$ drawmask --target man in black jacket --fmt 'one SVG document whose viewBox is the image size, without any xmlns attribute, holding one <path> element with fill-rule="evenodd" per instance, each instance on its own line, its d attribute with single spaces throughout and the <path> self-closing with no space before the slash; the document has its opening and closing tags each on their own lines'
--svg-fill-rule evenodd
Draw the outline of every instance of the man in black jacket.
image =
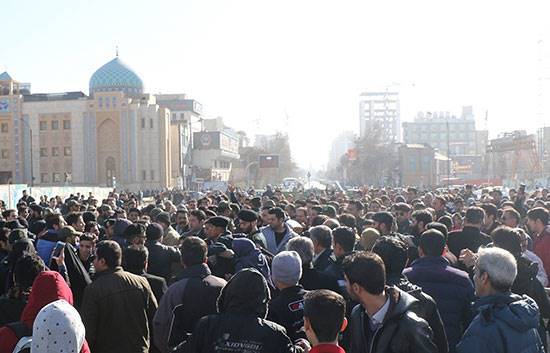
<svg viewBox="0 0 550 353">
<path fill-rule="evenodd" d="M 453 231 L 448 234 L 447 242 L 448 248 L 457 258 L 460 258 L 461 252 L 462 250 L 467 249 L 474 253 L 478 251 L 479 247 L 489 244 L 491 240 L 490 236 L 480 231 L 484 222 L 485 214 L 484 210 L 479 207 L 472 206 L 467 209 L 464 221 L 464 226 L 462 230 L 458 231 Z M 473 272 L 469 269 L 463 264 L 460 262 L 456 264 L 459 269 L 469 272 L 472 276 Z"/>
<path fill-rule="evenodd" d="M 343 265 L 348 291 L 352 297 L 360 303 L 353 309 L 350 319 L 350 329 L 351 342 L 349 351 L 353 353 L 366 352 L 373 353 L 394 352 L 392 353 L 409 352 L 437 353 L 438 351 L 432 339 L 433 335 L 428 323 L 413 312 L 413 308 L 417 300 L 409 294 L 393 286 L 386 286 L 385 268 L 382 259 L 376 254 L 364 252 L 358 252 L 349 256 L 344 260 Z"/>
<path fill-rule="evenodd" d="M 294 341 L 300 338 L 307 339 L 303 328 L 303 309 L 304 297 L 307 292 L 299 283 L 302 272 L 302 265 L 301 260 L 297 252 L 293 251 L 282 251 L 273 258 L 271 276 L 275 287 L 279 290 L 279 294 L 270 302 L 268 319 L 285 327 L 287 334 L 292 341 Z"/>
<path fill-rule="evenodd" d="M 206 263 L 207 247 L 205 242 L 198 237 L 188 236 L 183 240 L 181 248 L 183 270 L 181 279 L 170 287 L 161 300 L 153 321 L 155 345 L 161 352 L 169 352 L 168 343 L 170 326 L 176 306 L 182 305 L 184 321 L 177 325 L 183 332 L 173 332 L 173 334 L 183 337 L 188 333 L 192 332 L 198 320 L 202 317 L 216 312 L 216 301 L 226 281 L 212 275 Z"/>
<path fill-rule="evenodd" d="M 333 252 L 332 249 L 332 229 L 325 225 L 323 225 L 313 227 L 309 230 L 311 239 L 314 245 L 314 251 L 315 255 L 313 259 L 313 266 L 320 271 L 325 271 L 334 261 L 331 256 Z"/>
<path fill-rule="evenodd" d="M 248 268 L 240 271 L 232 277 L 222 290 L 218 300 L 218 313 L 204 317 L 200 320 L 184 348 L 184 352 L 200 353 L 229 352 L 245 351 L 252 353 L 270 353 L 274 352 L 281 353 L 302 352 L 301 347 L 293 345 L 286 333 L 284 327 L 265 319 L 267 312 L 267 306 L 270 299 L 270 294 L 267 282 L 263 275 L 255 269 Z M 306 345 L 305 341 L 301 341 L 300 345 Z"/>
<path fill-rule="evenodd" d="M 149 251 L 148 272 L 151 274 L 165 278 L 168 283 L 172 276 L 172 265 L 180 263 L 180 254 L 177 248 L 164 245 L 160 242 L 163 235 L 163 229 L 158 223 L 153 223 L 148 225 L 146 232 L 147 239 L 145 245 Z"/>
<path fill-rule="evenodd" d="M 413 307 L 412 311 L 420 317 L 427 321 L 434 334 L 433 339 L 438 348 L 438 353 L 447 353 L 449 349 L 446 335 L 442 320 L 435 301 L 432 297 L 423 292 L 421 288 L 411 283 L 402 273 L 407 263 L 408 259 L 407 254 L 408 250 L 406 244 L 400 240 L 394 237 L 385 236 L 378 239 L 373 248 L 372 251 L 381 257 L 385 266 L 387 285 L 394 286 L 406 292 L 414 297 L 418 300 L 417 304 Z"/>
<path fill-rule="evenodd" d="M 146 278 L 156 298 L 157 302 L 159 302 L 168 289 L 165 278 L 147 273 L 148 255 L 148 251 L 146 247 L 142 245 L 131 245 L 125 249 L 123 257 L 123 269 L 129 272 Z"/>
</svg>

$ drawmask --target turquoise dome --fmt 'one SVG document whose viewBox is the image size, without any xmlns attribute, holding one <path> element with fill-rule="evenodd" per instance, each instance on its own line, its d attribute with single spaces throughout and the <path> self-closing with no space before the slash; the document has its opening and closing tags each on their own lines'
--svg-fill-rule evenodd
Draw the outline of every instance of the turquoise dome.
<svg viewBox="0 0 550 353">
<path fill-rule="evenodd" d="M 140 77 L 131 69 L 117 57 L 98 69 L 92 76 L 89 83 L 89 89 L 90 95 L 96 92 L 124 92 L 131 95 L 142 94 L 143 92 L 143 83 Z"/>
</svg>

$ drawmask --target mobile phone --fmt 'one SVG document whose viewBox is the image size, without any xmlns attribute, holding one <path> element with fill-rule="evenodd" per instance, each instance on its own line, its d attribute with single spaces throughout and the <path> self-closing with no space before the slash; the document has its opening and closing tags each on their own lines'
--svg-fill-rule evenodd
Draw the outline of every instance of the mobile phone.
<svg viewBox="0 0 550 353">
<path fill-rule="evenodd" d="M 65 242 L 58 241 L 55 246 L 52 256 L 55 257 L 59 257 L 65 246 Z"/>
</svg>

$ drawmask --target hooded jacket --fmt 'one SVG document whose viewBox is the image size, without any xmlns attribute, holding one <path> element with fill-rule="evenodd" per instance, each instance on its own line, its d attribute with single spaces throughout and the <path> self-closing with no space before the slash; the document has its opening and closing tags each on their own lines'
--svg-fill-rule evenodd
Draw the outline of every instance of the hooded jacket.
<svg viewBox="0 0 550 353">
<path fill-rule="evenodd" d="M 235 266 L 235 273 L 246 268 L 254 268 L 261 272 L 267 280 L 271 278 L 270 269 L 265 256 L 256 246 L 253 241 L 246 238 L 237 238 L 233 240 L 233 250 L 235 254 L 234 260 Z"/>
<path fill-rule="evenodd" d="M 50 271 L 46 271 L 39 274 L 36 278 L 33 284 L 31 293 L 27 304 L 21 316 L 21 321 L 30 329 L 32 329 L 35 318 L 43 307 L 57 300 L 62 299 L 72 305 L 73 301 L 72 292 L 63 278 L 58 272 Z M 13 331 L 6 327 L 0 328 L 0 353 L 11 353 L 18 341 L 17 337 Z M 82 353 L 90 353 L 86 340 L 80 351 Z"/>
<path fill-rule="evenodd" d="M 365 352 L 374 353 L 384 353 L 388 352 L 397 353 L 405 352 L 410 353 L 435 353 L 438 351 L 436 346 L 432 340 L 432 332 L 427 322 L 416 315 L 412 310 L 417 301 L 413 296 L 395 287 L 386 287 L 386 294 L 390 301 L 388 310 L 383 320 L 382 326 L 372 335 L 372 339 L 369 340 L 366 335 L 369 324 L 369 319 L 364 309 L 360 304 L 355 306 L 352 312 L 350 320 L 351 347 L 350 352 L 355 353 L 361 353 Z"/>
<path fill-rule="evenodd" d="M 266 280 L 262 274 L 254 269 L 245 269 L 235 274 L 222 290 L 217 303 L 218 313 L 204 317 L 199 321 L 190 339 L 185 346 L 184 351 L 196 353 L 230 352 L 245 351 L 249 353 L 296 352 L 295 348 L 286 334 L 285 329 L 281 326 L 265 319 L 270 295 L 269 289 Z"/>
<path fill-rule="evenodd" d="M 52 253 L 58 240 L 58 231 L 53 229 L 48 229 L 47 233 L 37 241 L 36 246 L 37 253 L 41 257 L 45 264 L 49 264 L 50 262 Z"/>
<path fill-rule="evenodd" d="M 537 330 L 539 325 L 539 314 L 537 305 L 532 299 L 526 296 L 521 297 L 510 292 L 480 298 L 473 306 L 478 313 L 466 331 L 461 341 L 457 346 L 457 353 L 496 353 L 507 352 L 511 353 L 530 352 L 544 352 L 543 344 Z"/>
</svg>

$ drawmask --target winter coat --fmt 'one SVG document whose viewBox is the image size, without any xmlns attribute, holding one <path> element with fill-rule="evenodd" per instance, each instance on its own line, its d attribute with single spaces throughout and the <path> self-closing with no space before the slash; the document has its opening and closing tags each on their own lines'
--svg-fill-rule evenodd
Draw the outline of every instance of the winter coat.
<svg viewBox="0 0 550 353">
<path fill-rule="evenodd" d="M 414 297 L 395 287 L 386 287 L 386 294 L 390 301 L 389 307 L 382 324 L 376 331 L 371 333 L 372 338 L 368 339 L 367 335 L 370 326 L 369 319 L 365 312 L 364 308 L 360 305 L 355 306 L 350 317 L 351 348 L 348 352 L 355 353 L 361 353 L 365 352 L 374 353 L 436 353 L 438 350 L 432 339 L 433 335 L 432 331 L 426 321 L 416 315 L 413 311 L 413 307 L 417 301 Z"/>
<path fill-rule="evenodd" d="M 254 268 L 261 272 L 268 281 L 271 277 L 270 270 L 265 256 L 256 246 L 252 240 L 245 238 L 237 238 L 233 240 L 233 250 L 235 254 L 234 260 L 235 272 L 237 272 L 245 268 Z"/>
<path fill-rule="evenodd" d="M 153 320 L 153 325 L 155 345 L 161 352 L 168 352 L 167 346 L 168 338 L 174 308 L 178 305 L 183 305 L 185 322 L 178 323 L 178 329 L 182 331 L 181 335 L 192 332 L 198 320 L 202 317 L 216 312 L 216 302 L 219 295 L 226 282 L 225 280 L 211 275 L 210 270 L 206 264 L 198 264 L 184 269 L 180 280 L 170 286 L 168 290 L 161 300 L 157 311 Z"/>
<path fill-rule="evenodd" d="M 298 285 L 281 290 L 277 296 L 270 302 L 269 307 L 268 319 L 284 327 L 289 337 L 293 342 L 300 338 L 307 339 L 303 327 L 304 323 L 303 314 L 304 297 L 307 292 L 304 288 Z"/>
<path fill-rule="evenodd" d="M 198 323 L 183 351 L 197 353 L 232 352 L 245 351 L 249 353 L 278 353 L 293 352 L 297 350 L 293 345 L 282 326 L 265 319 L 267 312 L 267 307 L 270 297 L 269 289 L 266 281 L 262 274 L 254 269 L 245 269 L 235 274 L 223 289 L 218 300 L 218 313 L 203 317 Z"/>
<path fill-rule="evenodd" d="M 72 292 L 63 278 L 58 272 L 52 271 L 44 271 L 38 275 L 33 283 L 32 290 L 29 296 L 28 302 L 21 315 L 21 321 L 30 329 L 32 329 L 35 319 L 42 308 L 56 300 L 63 299 L 72 305 L 73 301 Z M 0 353 L 11 353 L 18 341 L 17 337 L 13 331 L 7 327 L 2 327 L 0 330 Z M 85 341 L 80 353 L 90 353 L 88 345 Z"/>
<path fill-rule="evenodd" d="M 466 272 L 453 268 L 445 258 L 439 257 L 426 256 L 418 259 L 411 264 L 411 267 L 405 269 L 403 273 L 409 281 L 421 287 L 423 291 L 429 295 L 436 301 L 445 329 L 449 346 L 449 351 L 454 353 L 456 345 L 460 340 L 471 319 L 470 311 L 470 307 L 475 298 L 473 285 Z"/>
<path fill-rule="evenodd" d="M 86 329 L 86 336 L 91 348 L 94 353 L 126 352 L 147 353 L 150 346 L 150 330 L 153 317 L 157 308 L 157 303 L 154 295 L 146 279 L 125 271 L 120 266 L 116 268 L 98 272 L 93 283 L 86 288 L 81 309 L 82 316 Z"/>
<path fill-rule="evenodd" d="M 532 299 L 526 296 L 521 297 L 509 292 L 480 298 L 475 304 L 474 308 L 478 314 L 467 329 L 457 348 L 457 353 L 500 353 L 504 352 L 515 353 L 544 353 L 543 345 L 537 329 L 539 325 L 539 314 L 537 305 Z"/>
<path fill-rule="evenodd" d="M 173 247 L 164 245 L 157 241 L 151 241 L 149 240 L 144 243 L 149 252 L 148 265 L 147 272 L 151 274 L 165 278 L 166 282 L 170 281 L 172 274 L 172 263 L 180 263 L 180 251 Z"/>
<path fill-rule="evenodd" d="M 290 239 L 294 238 L 294 237 L 298 236 L 288 225 L 284 224 L 285 230 L 285 234 L 283 238 L 279 244 L 277 244 L 274 230 L 270 226 L 266 226 L 260 229 L 261 233 L 265 236 L 267 246 L 267 250 L 271 253 L 275 255 L 282 251 L 286 249 L 286 245 Z"/>
</svg>

